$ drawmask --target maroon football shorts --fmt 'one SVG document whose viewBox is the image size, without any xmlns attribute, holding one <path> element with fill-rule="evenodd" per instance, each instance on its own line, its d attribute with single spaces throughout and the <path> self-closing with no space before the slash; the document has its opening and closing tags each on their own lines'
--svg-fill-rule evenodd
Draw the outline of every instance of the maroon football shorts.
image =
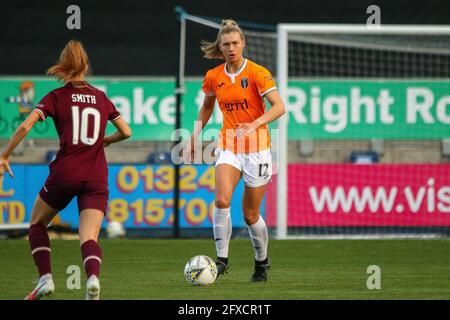
<svg viewBox="0 0 450 320">
<path fill-rule="evenodd" d="M 78 210 L 80 212 L 85 209 L 98 209 L 106 214 L 109 192 L 107 183 L 96 181 L 61 181 L 57 182 L 45 183 L 39 193 L 40 197 L 51 207 L 59 211 L 65 208 L 71 201 L 75 197 L 77 197 Z"/>
</svg>

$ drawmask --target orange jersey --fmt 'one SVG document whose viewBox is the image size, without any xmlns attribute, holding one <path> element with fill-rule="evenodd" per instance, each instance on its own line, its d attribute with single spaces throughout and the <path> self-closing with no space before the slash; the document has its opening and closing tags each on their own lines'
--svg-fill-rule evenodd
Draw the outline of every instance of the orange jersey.
<svg viewBox="0 0 450 320">
<path fill-rule="evenodd" d="M 237 127 L 240 123 L 251 123 L 265 113 L 266 106 L 264 96 L 271 91 L 276 90 L 276 86 L 271 74 L 267 69 L 247 59 L 245 59 L 242 67 L 235 74 L 230 74 L 226 69 L 226 63 L 222 64 L 206 73 L 202 88 L 203 92 L 209 96 L 215 96 L 217 100 L 223 116 L 223 126 L 220 133 L 218 144 L 219 148 L 226 149 L 236 153 L 247 153 L 260 151 L 270 147 L 270 137 L 267 125 L 260 126 L 253 134 L 238 138 L 234 135 Z"/>
</svg>

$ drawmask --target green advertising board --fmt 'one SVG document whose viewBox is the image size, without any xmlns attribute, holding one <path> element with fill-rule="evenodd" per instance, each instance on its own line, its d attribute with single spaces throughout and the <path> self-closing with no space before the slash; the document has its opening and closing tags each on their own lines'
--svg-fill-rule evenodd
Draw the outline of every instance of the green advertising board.
<svg viewBox="0 0 450 320">
<path fill-rule="evenodd" d="M 289 140 L 308 139 L 439 139 L 450 137 L 450 80 L 432 81 L 383 80 L 331 80 L 294 80 L 289 82 L 286 105 L 289 115 L 288 134 Z M 93 78 L 90 83 L 106 92 L 133 130 L 132 140 L 171 140 L 175 121 L 175 110 L 174 81 L 170 79 L 156 78 L 141 80 L 136 79 L 116 78 L 105 79 Z M 50 78 L 0 78 L 0 137 L 4 139 L 10 137 L 13 131 L 46 93 L 62 85 Z M 200 104 L 204 101 L 201 89 L 201 79 L 187 81 L 182 110 L 182 127 L 192 131 Z M 35 126 L 29 136 L 33 138 L 58 138 L 50 120 Z M 206 129 L 211 128 L 220 129 L 223 115 L 217 107 Z M 25 94 L 31 96 L 31 103 L 27 105 L 19 101 L 18 96 Z M 31 85 L 34 95 L 28 91 Z M 113 130 L 112 126 L 108 126 L 109 133 Z"/>
<path fill-rule="evenodd" d="M 289 83 L 287 106 L 290 114 L 288 129 L 289 139 L 410 139 L 414 140 L 427 139 L 438 139 L 450 137 L 450 80 L 439 81 L 372 80 L 368 81 L 355 81 L 331 80 L 329 81 L 293 81 Z"/>
</svg>

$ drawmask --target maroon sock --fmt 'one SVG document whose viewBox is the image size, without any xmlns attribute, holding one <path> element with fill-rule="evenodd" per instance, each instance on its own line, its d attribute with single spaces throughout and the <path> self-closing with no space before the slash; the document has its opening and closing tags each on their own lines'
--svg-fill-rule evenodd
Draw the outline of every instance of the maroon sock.
<svg viewBox="0 0 450 320">
<path fill-rule="evenodd" d="M 29 241 L 32 254 L 35 263 L 38 269 L 39 275 L 42 276 L 48 273 L 51 273 L 51 252 L 50 243 L 47 230 L 47 227 L 41 224 L 32 224 L 29 229 Z"/>
<path fill-rule="evenodd" d="M 99 277 L 101 261 L 102 257 L 102 252 L 100 247 L 95 240 L 88 240 L 82 244 L 81 248 L 82 256 L 87 276 L 88 279 L 93 275 Z"/>
</svg>

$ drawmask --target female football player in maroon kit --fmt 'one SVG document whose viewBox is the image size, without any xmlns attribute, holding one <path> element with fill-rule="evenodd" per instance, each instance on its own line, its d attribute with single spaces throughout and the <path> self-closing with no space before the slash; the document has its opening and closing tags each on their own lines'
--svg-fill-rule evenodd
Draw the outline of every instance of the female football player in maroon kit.
<svg viewBox="0 0 450 320">
<path fill-rule="evenodd" d="M 77 197 L 79 216 L 79 234 L 82 256 L 87 276 L 86 299 L 99 300 L 100 287 L 99 276 L 102 252 L 97 242 L 102 221 L 107 208 L 108 194 L 108 169 L 104 151 L 104 147 L 131 137 L 131 130 L 113 104 L 104 93 L 85 82 L 85 76 L 91 72 L 88 57 L 80 42 L 71 40 L 62 51 L 58 63 L 47 70 L 47 74 L 53 76 L 65 83 L 63 87 L 53 90 L 44 97 L 27 118 L 17 129 L 0 157 L 0 175 L 7 171 L 13 177 L 8 158 L 15 148 L 26 136 L 37 121 L 43 121 L 48 117 L 52 118 L 60 139 L 60 148 L 54 161 L 49 165 L 50 173 L 36 199 L 32 211 L 29 232 L 29 241 L 32 255 L 40 276 L 39 285 L 25 298 L 29 300 L 39 299 L 54 292 L 54 286 L 51 270 L 51 249 L 47 230 L 47 226 L 56 214 L 67 206 L 73 198 Z M 105 137 L 105 130 L 108 120 L 112 122 L 117 130 L 114 134 Z"/>
</svg>

